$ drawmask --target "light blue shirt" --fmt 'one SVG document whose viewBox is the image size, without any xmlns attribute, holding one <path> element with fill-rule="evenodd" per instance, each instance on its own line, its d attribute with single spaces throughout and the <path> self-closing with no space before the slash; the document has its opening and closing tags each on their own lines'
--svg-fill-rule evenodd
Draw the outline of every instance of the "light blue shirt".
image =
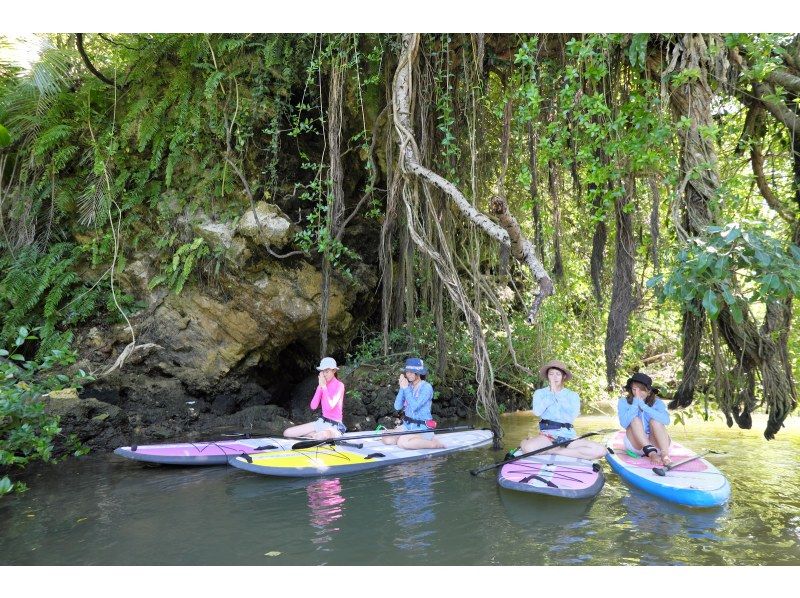
<svg viewBox="0 0 800 598">
<path fill-rule="evenodd" d="M 640 399 L 634 398 L 633 403 L 629 405 L 626 397 L 620 397 L 618 401 L 618 415 L 620 424 L 623 428 L 627 428 L 636 416 L 642 419 L 645 434 L 649 437 L 650 431 L 650 420 L 652 419 L 665 425 L 669 425 L 670 419 L 666 406 L 660 399 L 656 399 L 652 407 L 648 406 L 645 402 Z"/>
<path fill-rule="evenodd" d="M 431 384 L 422 380 L 415 390 L 410 383 L 406 388 L 399 389 L 394 405 L 394 410 L 403 410 L 406 417 L 413 419 L 425 421 L 432 419 L 431 408 L 434 392 Z"/>
<path fill-rule="evenodd" d="M 572 424 L 580 413 L 580 399 L 578 394 L 570 389 L 564 388 L 555 394 L 549 386 L 535 390 L 533 395 L 532 406 L 533 413 L 540 418 L 558 422 Z M 562 428 L 545 431 L 555 437 L 576 438 L 575 428 Z"/>
</svg>

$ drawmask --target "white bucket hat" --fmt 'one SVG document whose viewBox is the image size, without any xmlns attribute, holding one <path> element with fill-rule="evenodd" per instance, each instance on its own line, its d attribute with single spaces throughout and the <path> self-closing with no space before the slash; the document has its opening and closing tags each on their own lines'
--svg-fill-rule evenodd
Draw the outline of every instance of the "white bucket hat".
<svg viewBox="0 0 800 598">
<path fill-rule="evenodd" d="M 339 369 L 336 362 L 332 357 L 326 357 L 321 360 L 320 365 L 316 368 L 318 371 L 322 371 L 326 369 L 332 369 L 337 370 Z"/>
</svg>

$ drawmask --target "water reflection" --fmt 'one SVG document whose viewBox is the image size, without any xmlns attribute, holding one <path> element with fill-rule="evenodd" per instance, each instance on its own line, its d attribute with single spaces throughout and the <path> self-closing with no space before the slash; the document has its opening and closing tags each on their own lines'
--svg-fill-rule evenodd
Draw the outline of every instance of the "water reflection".
<svg viewBox="0 0 800 598">
<path fill-rule="evenodd" d="M 564 527 L 574 524 L 584 518 L 588 513 L 595 499 L 594 498 L 578 500 L 527 493 L 504 489 L 499 489 L 501 501 L 508 518 L 517 525 L 528 530 L 537 531 L 543 528 Z"/>
<path fill-rule="evenodd" d="M 729 511 L 729 506 L 700 509 L 681 506 L 654 497 L 636 488 L 628 488 L 614 507 L 616 517 L 614 522 L 615 550 L 620 556 L 620 561 L 645 565 L 700 564 L 725 564 L 711 553 L 703 555 L 700 563 L 698 549 L 711 549 L 723 540 L 718 533 L 722 526 L 722 521 Z"/>
<path fill-rule="evenodd" d="M 434 525 L 436 517 L 433 485 L 435 471 L 439 464 L 428 460 L 397 465 L 387 477 L 391 487 L 392 503 L 394 507 L 397 532 L 393 542 L 394 546 L 402 550 L 419 552 L 418 556 L 424 555 L 431 544 L 435 532 Z"/>
<path fill-rule="evenodd" d="M 310 523 L 314 530 L 314 536 L 310 541 L 320 549 L 333 539 L 333 534 L 340 531 L 339 526 L 333 524 L 342 517 L 345 499 L 341 493 L 342 489 L 339 478 L 323 478 L 307 484 L 306 490 L 308 497 L 308 504 L 310 511 Z"/>
</svg>

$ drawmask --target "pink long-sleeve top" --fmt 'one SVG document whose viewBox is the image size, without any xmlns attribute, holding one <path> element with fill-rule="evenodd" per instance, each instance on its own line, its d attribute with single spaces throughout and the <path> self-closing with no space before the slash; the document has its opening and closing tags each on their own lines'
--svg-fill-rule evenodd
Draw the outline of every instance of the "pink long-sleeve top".
<svg viewBox="0 0 800 598">
<path fill-rule="evenodd" d="M 324 388 L 319 385 L 311 401 L 310 408 L 313 410 L 318 408 L 321 403 L 323 416 L 338 422 L 342 422 L 342 415 L 344 392 L 345 390 L 344 385 L 341 381 L 334 377 Z"/>
</svg>

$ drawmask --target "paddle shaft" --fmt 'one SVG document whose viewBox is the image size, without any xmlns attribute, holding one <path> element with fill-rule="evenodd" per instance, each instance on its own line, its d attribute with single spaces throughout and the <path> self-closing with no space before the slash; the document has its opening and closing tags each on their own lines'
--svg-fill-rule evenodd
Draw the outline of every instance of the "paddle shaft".
<svg viewBox="0 0 800 598">
<path fill-rule="evenodd" d="M 671 464 L 660 468 L 656 467 L 652 468 L 653 472 L 662 477 L 666 475 L 666 472 L 676 468 L 680 466 L 690 462 L 701 458 L 707 455 L 713 453 L 717 452 L 712 450 L 707 450 L 688 459 L 675 464 Z"/>
<path fill-rule="evenodd" d="M 588 433 L 572 439 L 558 442 L 524 454 L 491 465 L 476 469 L 470 471 L 471 475 L 475 476 L 484 471 L 490 470 L 521 459 L 548 451 L 548 450 L 562 446 L 565 446 L 577 440 L 596 435 L 600 435 L 610 433 L 616 431 L 614 428 L 609 430 L 602 430 Z"/>
<path fill-rule="evenodd" d="M 355 440 L 376 438 L 380 438 L 388 436 L 395 436 L 426 433 L 440 433 L 462 431 L 475 429 L 473 426 L 459 426 L 455 427 L 438 429 L 394 432 L 378 433 L 358 436 L 333 438 L 329 439 L 304 441 L 294 444 L 291 448 L 295 450 L 310 448 L 324 444 L 333 444 Z"/>
</svg>

